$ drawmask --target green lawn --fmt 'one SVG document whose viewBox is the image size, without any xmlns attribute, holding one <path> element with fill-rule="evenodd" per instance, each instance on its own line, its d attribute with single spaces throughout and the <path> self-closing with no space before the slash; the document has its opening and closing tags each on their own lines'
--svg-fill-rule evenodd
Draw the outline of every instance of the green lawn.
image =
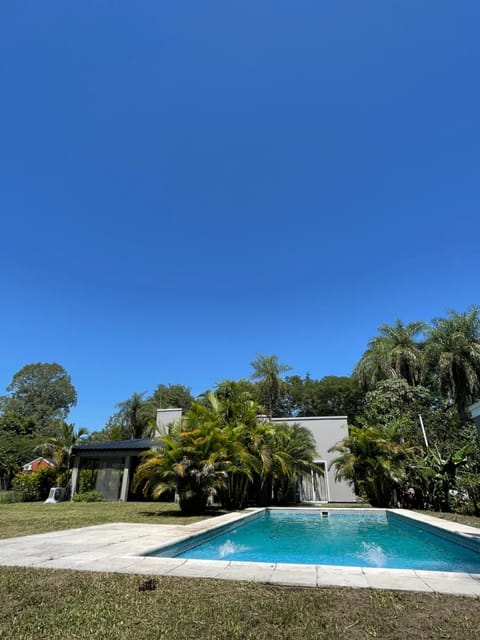
<svg viewBox="0 0 480 640">
<path fill-rule="evenodd" d="M 107 523 L 120 522 L 127 522 L 161 524 L 187 524 L 203 519 L 200 517 L 185 517 L 181 515 L 178 506 L 172 503 L 132 502 L 128 503 L 112 502 L 82 503 L 64 502 L 56 504 L 37 503 L 28 503 L 0 504 L 0 539 L 19 536 Z"/>
<path fill-rule="evenodd" d="M 325 589 L 299 589 L 202 579 L 158 578 L 155 591 L 138 591 L 145 577 L 120 574 L 101 574 L 57 570 L 16 568 L 9 567 L 0 569 L 0 637 L 9 639 L 88 640 L 145 640 L 149 639 L 188 640 L 245 639 L 266 640 L 363 639 L 402 640 L 406 638 L 471 640 L 477 636 L 480 616 L 480 599 L 415 593 L 333 588 Z"/>
<path fill-rule="evenodd" d="M 477 636 L 480 616 L 480 599 L 445 595 L 341 588 L 307 589 L 287 588 L 226 581 L 156 577 L 156 590 L 139 591 L 145 576 L 9 567 L 0 567 L 0 639 L 93 640 L 153 639 L 184 640 L 248 639 L 263 640 L 365 639 L 402 640 L 413 637 L 417 640 L 443 639 L 470 640 Z M 176 505 L 161 503 L 62 503 L 55 505 L 22 503 L 18 504 L 0 504 L 0 538 L 112 522 L 189 523 L 196 519 L 181 517 Z M 468 518 L 468 523 L 480 527 L 480 519 Z"/>
<path fill-rule="evenodd" d="M 480 530 L 480 517 L 473 516 L 454 513 L 442 513 L 431 511 L 419 511 L 419 513 L 423 513 L 432 516 L 437 517 L 451 521 L 460 523 L 479 528 Z"/>
</svg>

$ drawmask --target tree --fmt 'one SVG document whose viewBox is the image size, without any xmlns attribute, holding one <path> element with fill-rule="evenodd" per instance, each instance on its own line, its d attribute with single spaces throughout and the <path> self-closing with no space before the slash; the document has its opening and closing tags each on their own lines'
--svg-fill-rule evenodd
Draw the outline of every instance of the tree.
<svg viewBox="0 0 480 640">
<path fill-rule="evenodd" d="M 0 433 L 0 477 L 5 478 L 9 483 L 15 475 L 19 472 L 22 465 L 32 460 L 35 456 L 35 449 L 39 442 L 39 439 L 28 435 L 21 435 L 11 432 Z"/>
<path fill-rule="evenodd" d="M 147 399 L 147 403 L 153 408 L 153 417 L 155 417 L 157 409 L 168 408 L 181 408 L 184 412 L 188 410 L 192 404 L 194 400 L 193 396 L 191 394 L 191 388 L 180 384 L 159 384 L 153 393 L 152 396 Z"/>
<path fill-rule="evenodd" d="M 379 327 L 379 336 L 373 338 L 369 343 L 368 348 L 356 366 L 352 375 L 361 387 L 368 389 L 373 388 L 377 382 L 390 378 L 402 377 L 412 386 L 419 384 L 422 376 L 424 364 L 422 345 L 414 339 L 426 329 L 424 322 L 416 321 L 406 325 L 398 318 L 393 326 L 385 324 Z"/>
<path fill-rule="evenodd" d="M 349 426 L 349 435 L 329 450 L 341 454 L 330 463 L 336 467 L 335 475 L 337 479 L 350 481 L 355 486 L 356 492 L 368 499 L 373 507 L 388 507 L 397 502 L 396 492 L 400 490 L 407 477 L 407 472 L 411 462 L 415 457 L 416 448 L 404 439 L 403 423 L 394 420 L 387 424 L 369 424 L 365 422 L 362 426 Z"/>
<path fill-rule="evenodd" d="M 65 471 L 69 469 L 73 446 L 77 444 L 88 434 L 88 430 L 82 427 L 75 431 L 75 425 L 63 422 L 58 429 L 57 434 L 51 437 L 45 442 L 37 446 L 37 450 L 42 453 L 51 457 L 56 467 L 60 471 Z"/>
<path fill-rule="evenodd" d="M 327 376 L 319 380 L 312 379 L 308 374 L 303 379 L 299 376 L 287 376 L 285 380 L 285 415 L 302 416 L 336 416 L 347 415 L 351 421 L 360 413 L 364 394 L 352 378 L 347 377 Z"/>
<path fill-rule="evenodd" d="M 1 399 L 1 408 L 4 413 L 18 414 L 19 416 L 33 420 L 36 426 L 36 430 L 46 434 L 52 430 L 57 422 L 65 420 L 71 407 L 76 405 L 77 397 L 76 392 L 70 377 L 62 366 L 56 363 L 36 363 L 25 366 L 16 373 L 7 389 L 10 394 Z"/>
<path fill-rule="evenodd" d="M 157 498 L 169 491 L 175 490 L 178 494 L 181 511 L 187 515 L 201 514 L 206 511 L 209 496 L 225 484 L 225 472 L 223 468 L 226 457 L 226 437 L 219 427 L 216 416 L 206 407 L 195 402 L 178 425 L 172 425 L 170 433 L 161 437 L 157 445 L 143 455 L 143 459 L 137 468 L 134 484 L 135 490 L 141 487 L 144 494 Z"/>
<path fill-rule="evenodd" d="M 460 313 L 450 310 L 447 318 L 436 318 L 432 321 L 432 325 L 427 331 L 426 351 L 428 366 L 431 376 L 438 381 L 438 386 L 443 396 L 456 406 L 461 422 L 467 422 L 470 418 L 466 410 L 480 395 L 480 308 L 475 306 L 465 313 Z"/>
<path fill-rule="evenodd" d="M 122 427 L 125 437 L 134 439 L 146 437 L 150 436 L 154 429 L 154 424 L 148 413 L 148 407 L 143 399 L 144 393 L 133 393 L 130 398 L 117 404 L 119 410 L 115 417 L 117 424 Z"/>
<path fill-rule="evenodd" d="M 410 386 L 404 378 L 394 378 L 380 381 L 373 390 L 366 393 L 362 416 L 371 424 L 387 424 L 393 420 L 400 421 L 404 424 L 405 434 L 413 441 L 423 445 L 421 429 L 419 422 L 419 415 L 422 415 L 429 424 L 435 403 L 434 395 L 427 389 L 421 385 L 414 387 Z"/>
<path fill-rule="evenodd" d="M 275 416 L 282 412 L 279 409 L 279 402 L 285 385 L 284 380 L 280 377 L 282 373 L 291 370 L 291 366 L 280 364 L 276 355 L 268 356 L 257 353 L 257 358 L 251 364 L 254 370 L 251 376 L 252 380 L 258 380 L 259 398 L 260 402 L 265 406 L 269 416 Z"/>
<path fill-rule="evenodd" d="M 271 478 L 272 484 L 273 499 L 275 503 L 285 503 L 291 499 L 298 474 L 314 471 L 319 474 L 323 474 L 323 468 L 316 464 L 314 460 L 317 454 L 314 436 L 308 429 L 297 424 L 275 424 L 274 428 L 270 430 L 268 439 L 270 447 L 271 464 L 270 468 L 266 474 L 267 478 Z"/>
</svg>

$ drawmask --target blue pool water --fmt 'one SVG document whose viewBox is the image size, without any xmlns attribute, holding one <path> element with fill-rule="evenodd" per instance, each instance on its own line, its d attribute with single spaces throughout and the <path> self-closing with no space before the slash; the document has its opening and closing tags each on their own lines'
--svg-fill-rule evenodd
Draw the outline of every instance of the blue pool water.
<svg viewBox="0 0 480 640">
<path fill-rule="evenodd" d="M 327 518 L 318 512 L 294 511 L 267 512 L 261 515 L 209 539 L 193 542 L 194 546 L 186 549 L 185 544 L 158 550 L 149 555 L 188 558 L 283 563 L 320 564 L 453 571 L 480 573 L 480 553 L 443 537 L 444 533 L 434 534 L 435 528 L 426 526 L 399 515 L 382 512 L 330 512 Z M 445 534 L 453 540 L 457 537 L 451 534 Z"/>
</svg>

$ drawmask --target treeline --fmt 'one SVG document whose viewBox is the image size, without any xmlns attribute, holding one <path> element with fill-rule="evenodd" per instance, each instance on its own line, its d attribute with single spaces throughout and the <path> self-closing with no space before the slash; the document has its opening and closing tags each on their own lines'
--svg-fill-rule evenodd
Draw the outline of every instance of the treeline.
<svg viewBox="0 0 480 640">
<path fill-rule="evenodd" d="M 276 355 L 259 355 L 253 360 L 251 378 L 234 381 L 224 380 L 194 399 L 189 387 L 182 384 L 159 384 L 151 395 L 139 392 L 120 402 L 102 430 L 88 435 L 91 440 L 115 440 L 144 437 L 153 434 L 157 408 L 180 407 L 186 412 L 211 407 L 212 397 L 228 408 L 232 395 L 248 403 L 254 413 L 274 417 L 324 415 L 347 415 L 349 424 L 349 437 L 338 445 L 338 474 L 351 481 L 359 494 L 376 504 L 410 503 L 417 506 L 448 509 L 456 501 L 468 500 L 471 509 L 479 510 L 480 456 L 468 406 L 480 397 L 480 314 L 478 306 L 461 313 L 453 311 L 428 323 L 418 321 L 405 324 L 399 319 L 392 325 L 381 325 L 349 377 L 328 376 L 318 380 L 309 376 L 290 375 L 291 367 L 281 363 Z M 15 374 L 5 396 L 0 398 L 0 477 L 9 478 L 43 446 L 65 464 L 65 454 L 82 434 L 66 421 L 70 408 L 76 404 L 76 391 L 67 372 L 57 363 L 29 364 Z M 421 428 L 420 415 L 425 429 L 426 441 Z"/>
</svg>

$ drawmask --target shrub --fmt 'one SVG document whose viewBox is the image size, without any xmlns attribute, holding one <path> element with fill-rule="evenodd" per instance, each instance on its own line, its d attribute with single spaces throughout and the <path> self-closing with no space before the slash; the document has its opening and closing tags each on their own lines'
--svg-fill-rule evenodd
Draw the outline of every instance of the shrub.
<svg viewBox="0 0 480 640">
<path fill-rule="evenodd" d="M 96 502 L 103 501 L 103 497 L 101 493 L 95 490 L 91 490 L 83 493 L 78 493 L 73 496 L 73 502 Z"/>
<path fill-rule="evenodd" d="M 29 502 L 30 501 L 41 501 L 47 499 L 51 487 L 55 485 L 57 474 L 57 470 L 52 468 L 46 468 L 30 473 L 19 473 L 14 479 L 12 483 L 13 490 L 19 494 L 21 501 Z"/>
</svg>

